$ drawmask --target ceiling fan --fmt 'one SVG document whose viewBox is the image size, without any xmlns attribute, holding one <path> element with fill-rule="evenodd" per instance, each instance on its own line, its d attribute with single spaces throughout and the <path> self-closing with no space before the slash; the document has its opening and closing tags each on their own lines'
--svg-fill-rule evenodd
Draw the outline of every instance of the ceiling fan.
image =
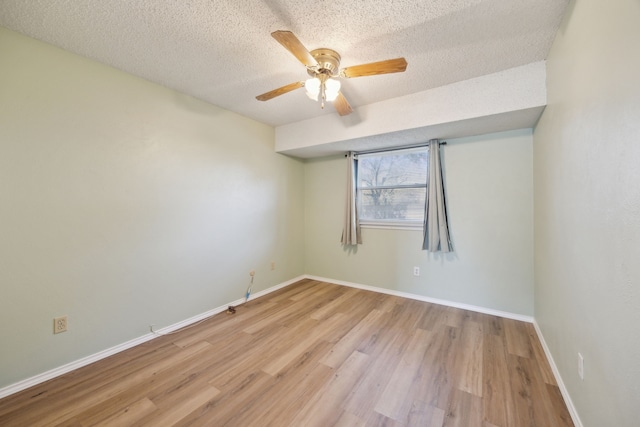
<svg viewBox="0 0 640 427">
<path fill-rule="evenodd" d="M 295 35 L 290 31 L 279 30 L 271 34 L 277 41 L 297 58 L 307 69 L 307 73 L 312 77 L 305 81 L 300 81 L 289 84 L 257 96 L 257 100 L 266 101 L 299 88 L 305 87 L 308 96 L 316 101 L 320 100 L 323 109 L 325 101 L 332 102 L 338 113 L 342 116 L 348 115 L 353 111 L 348 101 L 340 91 L 340 83 L 336 78 L 350 78 L 400 72 L 405 72 L 407 65 L 405 58 L 399 58 L 353 66 L 339 69 L 341 57 L 335 50 L 324 48 L 308 51 Z"/>
</svg>

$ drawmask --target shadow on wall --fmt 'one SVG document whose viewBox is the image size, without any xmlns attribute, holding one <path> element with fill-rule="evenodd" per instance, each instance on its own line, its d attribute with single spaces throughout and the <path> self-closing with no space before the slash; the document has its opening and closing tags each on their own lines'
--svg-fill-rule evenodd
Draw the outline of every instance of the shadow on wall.
<svg viewBox="0 0 640 427">
<path fill-rule="evenodd" d="M 358 250 L 358 245 L 343 245 L 343 252 L 344 252 L 348 255 L 353 255 L 357 254 Z"/>
<path fill-rule="evenodd" d="M 459 260 L 459 258 L 456 252 L 452 252 L 445 253 L 441 252 L 437 252 L 431 253 L 427 252 L 429 259 L 430 257 L 433 261 L 438 262 L 442 265 L 444 266 L 445 262 L 450 262 Z"/>
</svg>

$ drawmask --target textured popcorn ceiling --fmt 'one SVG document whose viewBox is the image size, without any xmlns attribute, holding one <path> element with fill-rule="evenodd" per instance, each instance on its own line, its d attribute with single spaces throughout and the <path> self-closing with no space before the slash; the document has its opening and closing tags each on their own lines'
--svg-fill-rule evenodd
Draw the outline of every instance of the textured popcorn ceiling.
<svg viewBox="0 0 640 427">
<path fill-rule="evenodd" d="M 325 0 L 173 0 L 0 0 L 0 25 L 6 27 L 263 122 L 276 126 L 331 113 L 341 121 L 331 105 L 321 110 L 319 104 L 310 101 L 301 89 L 266 102 L 256 101 L 255 96 L 286 84 L 307 78 L 305 68 L 269 35 L 277 29 L 293 31 L 308 49 L 327 47 L 337 50 L 342 56 L 342 67 L 404 56 L 409 64 L 405 73 L 342 80 L 344 93 L 354 107 L 409 94 L 542 60 L 546 58 L 568 0 L 387 0 L 383 1 Z"/>
</svg>

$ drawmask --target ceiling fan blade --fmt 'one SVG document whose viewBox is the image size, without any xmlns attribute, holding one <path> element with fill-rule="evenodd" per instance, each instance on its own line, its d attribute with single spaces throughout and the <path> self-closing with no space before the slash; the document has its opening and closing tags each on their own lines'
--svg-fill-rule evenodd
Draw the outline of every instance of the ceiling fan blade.
<svg viewBox="0 0 640 427">
<path fill-rule="evenodd" d="M 342 93 L 343 92 L 339 92 L 339 93 L 333 104 L 340 116 L 344 116 L 349 114 L 353 112 L 352 108 L 347 100 Z"/>
<path fill-rule="evenodd" d="M 272 33 L 271 34 L 277 41 L 297 58 L 300 62 L 306 66 L 314 66 L 318 64 L 311 54 L 294 34 L 290 31 L 279 30 Z"/>
<path fill-rule="evenodd" d="M 348 78 L 383 74 L 401 72 L 405 72 L 407 65 L 407 61 L 403 58 L 398 58 L 377 62 L 359 65 L 345 68 L 341 71 L 341 75 Z"/>
<path fill-rule="evenodd" d="M 301 82 L 295 82 L 281 87 L 260 95 L 255 98 L 261 101 L 266 101 L 294 90 L 300 88 L 304 86 L 304 82 L 300 81 Z"/>
</svg>

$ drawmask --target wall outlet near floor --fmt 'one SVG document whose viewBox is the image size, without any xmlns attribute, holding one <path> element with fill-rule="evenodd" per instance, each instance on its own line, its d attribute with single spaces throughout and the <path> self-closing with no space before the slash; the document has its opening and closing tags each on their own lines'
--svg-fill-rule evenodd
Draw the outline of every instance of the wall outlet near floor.
<svg viewBox="0 0 640 427">
<path fill-rule="evenodd" d="M 413 269 L 413 275 L 415 276 L 419 276 L 420 274 L 420 268 L 416 266 Z"/>
<path fill-rule="evenodd" d="M 249 273 L 249 274 L 252 278 L 255 274 L 255 270 L 251 270 Z"/>
<path fill-rule="evenodd" d="M 272 261 L 271 264 L 271 268 L 272 272 L 274 269 L 275 271 L 276 265 L 275 261 Z"/>
<path fill-rule="evenodd" d="M 62 333 L 67 331 L 67 323 L 68 321 L 67 316 L 60 316 L 62 317 L 58 317 L 54 318 L 54 334 Z"/>
<path fill-rule="evenodd" d="M 581 380 L 584 380 L 584 359 L 581 353 L 578 353 L 578 373 Z"/>
</svg>

